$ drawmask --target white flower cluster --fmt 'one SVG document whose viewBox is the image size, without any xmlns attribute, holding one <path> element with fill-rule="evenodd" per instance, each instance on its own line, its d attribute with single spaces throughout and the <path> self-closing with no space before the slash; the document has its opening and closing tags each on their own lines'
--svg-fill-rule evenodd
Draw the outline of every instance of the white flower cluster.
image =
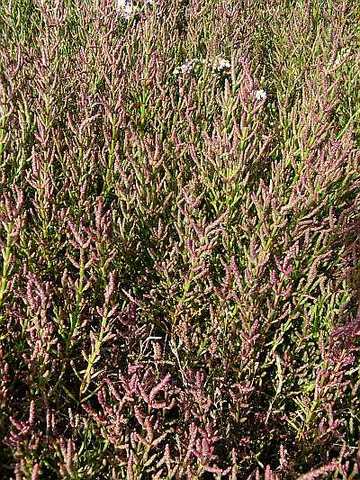
<svg viewBox="0 0 360 480">
<path fill-rule="evenodd" d="M 183 74 L 187 74 L 192 72 L 195 66 L 198 62 L 198 60 L 196 59 L 188 60 L 187 58 L 186 60 L 183 64 L 178 67 L 175 68 L 174 73 L 176 75 Z"/>
<path fill-rule="evenodd" d="M 186 61 L 181 65 L 175 68 L 174 73 L 176 75 L 183 74 L 187 74 L 191 73 L 194 69 L 196 65 L 200 64 L 209 63 L 212 68 L 214 73 L 220 73 L 229 70 L 231 67 L 231 63 L 227 60 L 221 57 L 217 57 L 214 61 L 207 62 L 201 59 L 195 58 L 190 60 L 186 59 Z"/>
<path fill-rule="evenodd" d="M 227 60 L 225 58 L 219 57 L 217 58 L 216 58 L 213 64 L 213 70 L 221 73 L 222 72 L 231 68 L 231 63 Z"/>
<path fill-rule="evenodd" d="M 253 92 L 253 94 L 256 100 L 261 101 L 265 100 L 267 97 L 267 92 L 263 90 L 260 89 Z"/>
<path fill-rule="evenodd" d="M 124 18 L 128 20 L 129 19 L 133 17 L 139 11 L 139 7 L 134 4 L 133 0 L 115 0 L 116 2 L 116 9 L 119 14 Z M 144 0 L 143 5 L 145 6 L 149 6 L 149 7 L 154 5 L 154 0 Z"/>
<path fill-rule="evenodd" d="M 116 9 L 118 13 L 122 15 L 125 19 L 130 19 L 136 12 L 136 7 L 133 3 L 132 0 L 116 0 Z"/>
</svg>

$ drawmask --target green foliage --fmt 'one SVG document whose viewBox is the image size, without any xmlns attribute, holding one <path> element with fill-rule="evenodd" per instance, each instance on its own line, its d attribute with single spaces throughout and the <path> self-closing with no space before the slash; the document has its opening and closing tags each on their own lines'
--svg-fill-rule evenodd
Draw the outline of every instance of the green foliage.
<svg viewBox="0 0 360 480">
<path fill-rule="evenodd" d="M 269 479 L 356 478 L 359 474 L 359 297 L 360 289 L 359 54 L 358 4 L 354 1 L 272 1 L 174 0 L 166 2 L 130 2 L 126 7 L 106 0 L 3 0 L 0 4 L 0 342 L 0 464 L 1 478 L 36 479 L 259 478 Z"/>
</svg>

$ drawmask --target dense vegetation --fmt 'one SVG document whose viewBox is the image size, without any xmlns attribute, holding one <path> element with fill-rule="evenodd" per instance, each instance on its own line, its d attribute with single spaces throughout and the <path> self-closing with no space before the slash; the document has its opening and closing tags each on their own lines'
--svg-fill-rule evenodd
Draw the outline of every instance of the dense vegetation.
<svg viewBox="0 0 360 480">
<path fill-rule="evenodd" d="M 359 3 L 355 0 L 164 0 L 121 4 L 107 0 L 0 0 L 0 478 L 16 480 L 61 479 L 216 479 L 264 480 L 360 479 L 360 353 L 360 196 L 359 129 L 360 107 Z"/>
</svg>

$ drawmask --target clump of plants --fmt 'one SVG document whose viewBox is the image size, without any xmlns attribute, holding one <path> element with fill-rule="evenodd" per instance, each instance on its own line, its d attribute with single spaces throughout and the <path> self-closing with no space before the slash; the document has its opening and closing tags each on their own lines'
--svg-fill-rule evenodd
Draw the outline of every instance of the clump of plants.
<svg viewBox="0 0 360 480">
<path fill-rule="evenodd" d="M 215 479 L 266 480 L 357 479 L 360 474 L 359 399 L 360 275 L 359 68 L 357 16 L 360 11 L 356 1 L 230 1 L 180 0 L 145 2 L 114 2 L 106 0 L 3 0 L 0 4 L 0 477 L 15 480 L 69 479 Z"/>
</svg>

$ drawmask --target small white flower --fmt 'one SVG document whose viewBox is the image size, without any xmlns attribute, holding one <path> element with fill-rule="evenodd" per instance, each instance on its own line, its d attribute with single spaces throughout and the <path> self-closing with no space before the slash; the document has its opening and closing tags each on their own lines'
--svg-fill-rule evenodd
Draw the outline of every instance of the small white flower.
<svg viewBox="0 0 360 480">
<path fill-rule="evenodd" d="M 129 19 L 134 15 L 136 11 L 136 7 L 133 4 L 131 0 L 116 0 L 116 4 L 117 10 L 125 19 Z"/>
<path fill-rule="evenodd" d="M 219 72 L 230 69 L 231 67 L 231 65 L 229 61 L 223 58 L 217 58 L 214 63 L 213 65 L 213 69 Z"/>
<path fill-rule="evenodd" d="M 253 92 L 255 99 L 259 101 L 264 100 L 267 98 L 267 92 L 263 90 L 257 90 Z"/>
<path fill-rule="evenodd" d="M 175 75 L 191 73 L 195 65 L 195 60 L 186 60 L 182 65 L 176 68 L 175 67 L 174 73 Z"/>
</svg>

